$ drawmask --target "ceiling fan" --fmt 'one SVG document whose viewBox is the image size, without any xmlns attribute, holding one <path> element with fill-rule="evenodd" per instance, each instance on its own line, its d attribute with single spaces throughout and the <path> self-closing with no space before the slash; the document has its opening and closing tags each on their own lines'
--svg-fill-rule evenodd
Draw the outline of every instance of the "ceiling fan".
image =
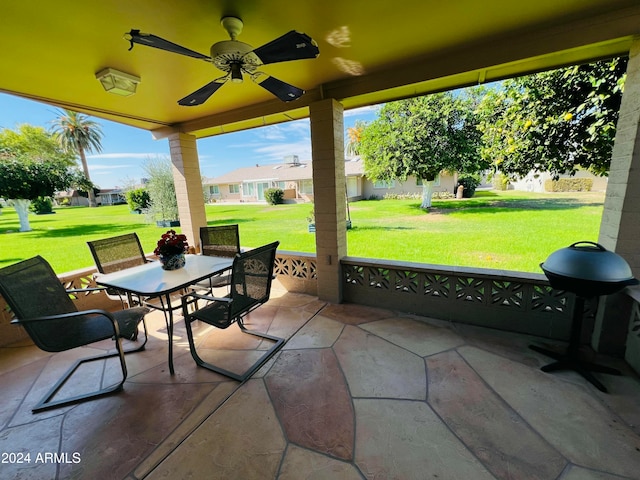
<svg viewBox="0 0 640 480">
<path fill-rule="evenodd" d="M 256 83 L 283 101 L 287 102 L 297 99 L 305 93 L 303 90 L 257 70 L 260 66 L 274 63 L 294 60 L 316 58 L 319 54 L 319 49 L 315 41 L 307 35 L 293 30 L 260 47 L 254 49 L 251 45 L 238 41 L 237 36 L 242 32 L 243 24 L 241 19 L 234 17 L 223 17 L 221 23 L 232 39 L 214 43 L 210 49 L 210 56 L 188 49 L 152 34 L 143 33 L 138 30 L 132 30 L 124 36 L 131 44 L 130 51 L 136 43 L 203 60 L 212 64 L 225 73 L 225 74 L 178 101 L 181 106 L 192 106 L 201 105 L 227 81 L 242 83 L 244 72 Z"/>
</svg>

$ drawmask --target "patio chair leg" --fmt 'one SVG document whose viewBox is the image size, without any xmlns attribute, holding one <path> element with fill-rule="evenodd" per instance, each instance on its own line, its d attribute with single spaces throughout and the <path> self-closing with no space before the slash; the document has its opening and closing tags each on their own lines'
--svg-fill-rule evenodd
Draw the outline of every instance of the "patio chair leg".
<svg viewBox="0 0 640 480">
<path fill-rule="evenodd" d="M 32 410 L 34 414 L 42 411 L 74 404 L 87 400 L 104 396 L 121 391 L 127 377 L 127 370 L 123 351 L 120 338 L 116 342 L 117 353 L 109 353 L 77 360 L 35 406 Z M 75 396 L 55 401 L 50 401 L 72 375 L 81 364 L 113 357 L 118 355 L 122 371 L 122 380 L 114 385 L 89 393 Z"/>
<path fill-rule="evenodd" d="M 202 359 L 198 354 L 196 350 L 195 343 L 191 326 L 191 322 L 187 321 L 185 323 L 191 355 L 198 366 L 202 367 L 233 379 L 242 383 L 249 378 L 281 348 L 285 342 L 285 338 L 276 337 L 263 333 L 248 331 L 239 320 L 238 324 L 243 333 L 270 340 L 275 342 L 273 346 L 262 355 L 254 364 L 241 374 L 235 373 L 207 362 Z"/>
<path fill-rule="evenodd" d="M 126 354 L 138 352 L 145 350 L 145 347 L 148 340 L 148 332 L 147 328 L 146 321 L 143 319 L 141 323 L 143 324 L 144 334 L 144 342 L 138 347 L 127 350 L 123 350 L 124 354 Z M 136 333 L 135 338 L 132 338 L 131 341 L 137 341 L 138 336 L 138 332 L 136 329 Z"/>
</svg>

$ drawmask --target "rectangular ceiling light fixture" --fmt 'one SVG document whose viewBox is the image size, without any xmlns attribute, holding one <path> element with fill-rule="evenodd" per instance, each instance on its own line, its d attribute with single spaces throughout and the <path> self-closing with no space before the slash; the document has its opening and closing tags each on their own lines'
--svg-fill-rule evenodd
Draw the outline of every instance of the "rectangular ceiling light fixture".
<svg viewBox="0 0 640 480">
<path fill-rule="evenodd" d="M 106 68 L 95 74 L 96 78 L 100 81 L 103 87 L 107 92 L 122 96 L 128 96 L 132 95 L 136 92 L 137 86 L 141 80 L 139 77 L 116 70 L 112 68 Z"/>
</svg>

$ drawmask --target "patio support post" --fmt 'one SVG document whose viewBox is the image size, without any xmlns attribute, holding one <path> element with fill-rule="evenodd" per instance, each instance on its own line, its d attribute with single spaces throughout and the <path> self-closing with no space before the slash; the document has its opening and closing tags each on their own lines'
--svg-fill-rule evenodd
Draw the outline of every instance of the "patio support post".
<svg viewBox="0 0 640 480">
<path fill-rule="evenodd" d="M 195 247 L 196 251 L 200 251 L 199 238 L 199 228 L 206 225 L 206 215 L 204 203 L 204 197 L 195 136 L 182 133 L 176 133 L 169 136 L 170 152 L 181 227 L 182 233 L 186 235 L 190 245 Z"/>
<path fill-rule="evenodd" d="M 340 261 L 346 254 L 346 225 L 344 133 L 343 106 L 333 98 L 311 103 L 310 108 L 314 204 L 316 231 L 316 248 L 317 260 L 316 269 L 319 299 L 339 304 L 342 300 L 342 285 Z"/>
<path fill-rule="evenodd" d="M 630 50 L 626 81 L 620 109 L 604 207 L 598 243 L 620 255 L 628 262 L 636 278 L 640 278 L 640 257 L 638 240 L 640 236 L 640 37 L 636 37 Z M 628 328 L 629 312 L 632 303 L 627 295 L 620 293 L 602 298 L 598 309 L 592 340 L 593 349 L 605 353 L 620 354 L 624 352 Z"/>
</svg>

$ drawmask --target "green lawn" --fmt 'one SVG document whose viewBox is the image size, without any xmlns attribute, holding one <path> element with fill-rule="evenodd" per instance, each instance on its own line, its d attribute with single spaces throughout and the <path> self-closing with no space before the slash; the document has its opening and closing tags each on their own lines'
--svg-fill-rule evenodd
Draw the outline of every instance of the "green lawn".
<svg viewBox="0 0 640 480">
<path fill-rule="evenodd" d="M 448 265 L 481 267 L 536 272 L 540 272 L 539 265 L 551 252 L 580 240 L 596 241 L 602 212 L 603 194 L 533 194 L 521 192 L 478 192 L 474 198 L 466 200 L 435 200 L 433 209 L 427 213 L 421 209 L 417 200 L 373 200 L 350 203 L 350 209 L 353 228 L 348 231 L 348 254 L 352 256 Z M 58 273 L 94 265 L 86 241 L 133 231 L 138 233 L 145 251 L 152 251 L 158 238 L 166 229 L 146 223 L 144 216 L 129 213 L 127 205 L 90 209 L 86 207 L 58 208 L 53 215 L 30 215 L 32 232 L 20 233 L 18 219 L 13 209 L 5 207 L 0 215 L 0 267 L 39 254 L 46 258 Z M 207 205 L 207 217 L 209 225 L 239 223 L 242 246 L 252 247 L 280 239 L 280 250 L 315 252 L 315 234 L 308 233 L 306 219 L 312 207 L 308 204 L 270 206 L 262 205 L 217 205 Z"/>
</svg>

